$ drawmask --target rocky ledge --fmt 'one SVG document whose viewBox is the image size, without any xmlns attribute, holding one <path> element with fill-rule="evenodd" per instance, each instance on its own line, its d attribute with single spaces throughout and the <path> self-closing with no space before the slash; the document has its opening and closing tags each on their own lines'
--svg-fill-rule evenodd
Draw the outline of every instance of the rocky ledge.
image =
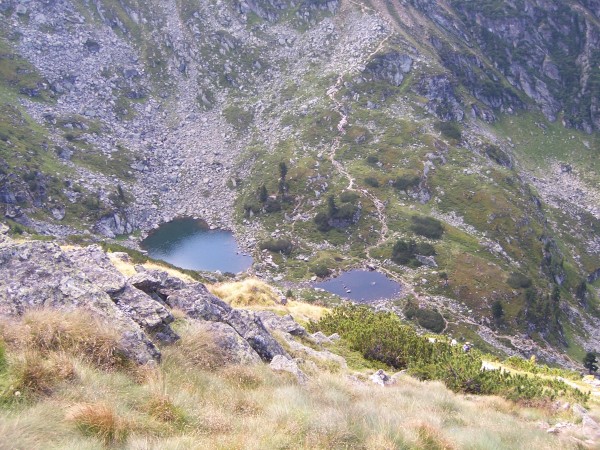
<svg viewBox="0 0 600 450">
<path fill-rule="evenodd" d="M 61 248 L 55 243 L 40 241 L 16 241 L 5 235 L 6 229 L 0 231 L 0 316 L 19 318 L 29 309 L 48 308 L 68 311 L 83 310 L 119 330 L 121 334 L 120 349 L 125 356 L 140 364 L 152 364 L 160 361 L 160 347 L 180 339 L 170 326 L 174 319 L 172 309 L 182 310 L 190 321 L 196 321 L 214 336 L 216 341 L 236 362 L 243 363 L 263 361 L 270 362 L 276 356 L 291 358 L 264 325 L 260 316 L 250 311 L 235 309 L 210 293 L 202 283 L 187 283 L 160 270 L 146 270 L 140 266 L 136 267 L 137 273 L 128 279 L 119 272 L 99 246 Z"/>
</svg>

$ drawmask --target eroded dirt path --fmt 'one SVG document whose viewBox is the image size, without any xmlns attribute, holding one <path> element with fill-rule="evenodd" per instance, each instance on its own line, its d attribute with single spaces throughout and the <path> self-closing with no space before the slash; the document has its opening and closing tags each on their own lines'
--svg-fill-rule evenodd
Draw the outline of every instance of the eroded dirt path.
<svg viewBox="0 0 600 450">
<path fill-rule="evenodd" d="M 358 64 L 348 68 L 345 72 L 338 75 L 336 82 L 327 89 L 327 95 L 334 105 L 334 110 L 340 115 L 340 119 L 337 125 L 338 134 L 331 143 L 328 154 L 328 158 L 336 172 L 344 178 L 348 180 L 347 190 L 361 193 L 365 197 L 371 200 L 376 209 L 376 215 L 381 225 L 379 237 L 376 243 L 366 249 L 367 256 L 369 253 L 370 249 L 379 245 L 385 241 L 389 232 L 389 229 L 385 212 L 386 204 L 365 188 L 355 187 L 355 179 L 336 158 L 336 154 L 340 147 L 342 137 L 346 132 L 346 127 L 348 124 L 348 116 L 345 112 L 342 102 L 336 98 L 343 84 L 344 77 L 361 71 L 362 67 Z M 385 37 L 377 46 L 373 51 L 368 54 L 364 61 L 367 62 L 384 48 L 387 42 L 393 34 L 393 31 L 389 31 Z"/>
</svg>

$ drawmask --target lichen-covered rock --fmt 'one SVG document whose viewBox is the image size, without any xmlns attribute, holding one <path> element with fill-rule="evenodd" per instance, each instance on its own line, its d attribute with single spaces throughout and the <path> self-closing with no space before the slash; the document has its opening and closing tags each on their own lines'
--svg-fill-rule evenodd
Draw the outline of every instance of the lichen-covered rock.
<svg viewBox="0 0 600 450">
<path fill-rule="evenodd" d="M 409 73 L 412 67 L 413 61 L 411 57 L 405 54 L 400 53 L 396 51 L 393 51 L 382 55 L 377 55 L 370 61 L 365 70 L 363 77 L 369 81 L 379 80 L 386 81 L 394 86 L 400 86 L 403 80 L 405 75 Z"/>
<path fill-rule="evenodd" d="M 291 354 L 296 357 L 308 358 L 313 361 L 320 361 L 329 364 L 333 364 L 345 369 L 347 368 L 347 363 L 344 357 L 335 354 L 327 350 L 316 350 L 295 340 L 293 336 L 287 333 L 282 333 L 281 336 L 285 340 Z"/>
<path fill-rule="evenodd" d="M 275 355 L 287 355 L 285 351 L 266 329 L 258 315 L 254 312 L 235 309 L 209 292 L 207 288 L 201 283 L 184 283 L 180 280 L 174 279 L 164 272 L 156 271 L 148 271 L 143 275 L 147 278 L 135 276 L 130 280 L 144 289 L 146 293 L 160 297 L 169 307 L 181 309 L 188 316 L 195 319 L 218 322 L 222 322 L 232 327 L 260 356 L 264 361 L 271 361 Z M 153 285 L 154 280 L 158 280 L 158 286 Z"/>
<path fill-rule="evenodd" d="M 380 386 L 384 387 L 389 385 L 394 384 L 394 382 L 393 378 L 389 376 L 381 369 L 372 374 L 369 378 L 372 382 Z"/>
<path fill-rule="evenodd" d="M 143 364 L 161 359 L 159 351 L 136 322 L 117 306 L 106 291 L 113 292 L 125 284 L 122 278 L 116 277 L 114 281 L 109 280 L 105 271 L 104 262 L 95 249 L 76 251 L 73 259 L 56 244 L 36 241 L 18 243 L 6 237 L 0 244 L 0 315 L 11 316 L 19 316 L 29 309 L 45 307 L 70 311 L 80 308 L 105 321 L 122 333 L 121 350 L 134 361 Z M 89 260 L 81 255 L 91 256 Z M 99 263 L 100 269 L 93 267 Z"/>
<path fill-rule="evenodd" d="M 94 245 L 86 247 L 69 249 L 65 251 L 68 256 L 85 274 L 90 280 L 94 284 L 109 295 L 117 307 L 138 324 L 146 331 L 150 333 L 159 340 L 165 342 L 172 342 L 178 339 L 177 334 L 172 331 L 169 325 L 174 319 L 169 310 L 162 304 L 135 287 L 116 269 L 104 251 L 99 246 Z"/>
<path fill-rule="evenodd" d="M 280 316 L 270 311 L 259 311 L 255 313 L 261 320 L 264 326 L 270 331 L 282 331 L 297 336 L 305 336 L 308 334 L 304 327 L 294 321 L 293 317 L 290 315 Z"/>
<path fill-rule="evenodd" d="M 224 322 L 233 327 L 252 347 L 260 356 L 264 361 L 270 361 L 276 356 L 280 355 L 287 356 L 287 354 L 281 346 L 271 335 L 265 328 L 259 317 L 252 312 L 243 310 L 232 309 L 224 318 Z"/>
<path fill-rule="evenodd" d="M 229 361 L 234 364 L 256 364 L 261 362 L 261 358 L 251 346 L 230 326 L 222 322 L 204 321 L 199 321 L 196 325 L 199 329 L 203 330 L 210 334 L 216 344 L 222 351 L 226 353 Z"/>
<path fill-rule="evenodd" d="M 308 377 L 302 372 L 295 361 L 287 358 L 281 355 L 276 355 L 272 360 L 270 364 L 270 368 L 274 371 L 280 371 L 288 372 L 294 375 L 297 379 L 300 384 L 304 384 L 308 381 Z"/>
</svg>

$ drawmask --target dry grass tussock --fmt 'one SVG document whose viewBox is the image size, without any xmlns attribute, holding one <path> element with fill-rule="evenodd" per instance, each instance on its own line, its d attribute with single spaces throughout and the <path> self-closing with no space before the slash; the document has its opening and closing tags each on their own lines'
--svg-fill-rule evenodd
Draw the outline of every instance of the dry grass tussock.
<svg viewBox="0 0 600 450">
<path fill-rule="evenodd" d="M 8 345 L 23 350 L 32 350 L 44 355 L 58 352 L 76 356 L 97 367 L 106 370 L 112 370 L 125 367 L 129 365 L 119 350 L 120 334 L 109 325 L 98 320 L 83 311 L 63 312 L 51 309 L 39 309 L 26 312 L 19 322 L 10 321 L 6 320 L 0 323 L 0 336 Z"/>
<path fill-rule="evenodd" d="M 107 255 L 111 262 L 120 273 L 127 277 L 130 277 L 136 274 L 135 266 L 132 262 L 124 261 L 112 252 L 108 251 Z M 158 270 L 166 272 L 171 276 L 178 278 L 186 282 L 196 282 L 193 278 L 186 274 L 171 267 L 167 267 L 153 262 L 147 262 L 142 264 L 143 267 L 150 270 Z"/>
<path fill-rule="evenodd" d="M 31 396 L 50 395 L 57 387 L 61 382 L 74 380 L 76 376 L 75 368 L 71 360 L 64 354 L 59 353 L 46 356 L 38 352 L 32 350 L 28 350 L 20 354 L 12 361 L 10 373 L 10 386 L 4 394 L 5 399 L 22 396 Z"/>
<path fill-rule="evenodd" d="M 330 309 L 320 306 L 293 300 L 288 300 L 285 305 L 279 304 L 271 306 L 257 306 L 251 307 L 248 309 L 259 310 L 269 310 L 281 315 L 291 314 L 294 319 L 300 323 L 305 323 L 311 321 L 318 321 Z"/>
<path fill-rule="evenodd" d="M 231 360 L 230 356 L 222 350 L 216 342 L 213 336 L 206 330 L 191 324 L 181 334 L 181 339 L 174 345 L 179 351 L 172 353 L 172 357 L 178 359 L 180 365 L 194 369 L 212 371 L 230 364 Z"/>
<path fill-rule="evenodd" d="M 241 281 L 220 283 L 208 287 L 211 293 L 234 307 L 259 306 L 272 306 L 278 304 L 278 297 L 274 290 L 267 284 L 255 278 L 248 278 Z"/>
<path fill-rule="evenodd" d="M 132 424 L 126 418 L 119 416 L 113 407 L 103 403 L 85 403 L 72 406 L 67 412 L 66 419 L 74 424 L 84 435 L 93 436 L 106 445 L 122 442 L 132 431 Z"/>
<path fill-rule="evenodd" d="M 515 407 L 512 403 L 496 398 L 472 398 L 453 394 L 440 383 L 424 383 L 402 375 L 395 386 L 382 388 L 367 381 L 367 373 L 357 376 L 342 371 L 338 373 L 316 372 L 305 386 L 301 386 L 291 377 L 274 373 L 265 365 L 243 367 L 211 360 L 214 349 L 194 326 L 181 328 L 182 342 L 163 348 L 163 363 L 140 378 L 129 370 L 101 370 L 95 365 L 65 353 L 63 357 L 76 366 L 77 378 L 73 381 L 57 385 L 31 401 L 0 406 L 0 443 L 10 442 L 12 448 L 44 449 L 49 448 L 100 448 L 104 446 L 134 449 L 271 449 L 282 448 L 305 449 L 458 449 L 462 448 L 535 449 L 575 448 L 572 442 L 548 434 L 536 425 L 541 421 L 552 422 L 556 420 L 548 411 Z M 8 373 L 27 351 L 12 344 L 7 347 Z"/>
</svg>

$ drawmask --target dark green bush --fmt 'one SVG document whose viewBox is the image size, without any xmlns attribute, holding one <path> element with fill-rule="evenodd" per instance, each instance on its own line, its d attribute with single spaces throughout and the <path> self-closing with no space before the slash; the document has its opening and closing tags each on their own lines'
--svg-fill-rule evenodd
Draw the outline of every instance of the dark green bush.
<svg viewBox="0 0 600 450">
<path fill-rule="evenodd" d="M 338 333 L 351 349 L 359 352 L 367 359 L 384 363 L 396 369 L 408 369 L 409 373 L 423 380 L 440 380 L 450 389 L 456 392 L 476 394 L 499 395 L 514 401 L 553 401 L 558 397 L 584 403 L 589 399 L 589 393 L 584 393 L 559 380 L 534 377 L 499 371 L 482 371 L 482 359 L 478 351 L 464 353 L 461 348 L 451 346 L 444 342 L 431 343 L 426 339 L 418 335 L 415 330 L 401 322 L 397 315 L 387 312 L 374 312 L 366 306 L 344 305 L 333 310 L 316 323 L 309 323 L 310 332 L 322 331 L 326 334 Z"/>
<path fill-rule="evenodd" d="M 318 230 L 322 232 L 326 232 L 330 230 L 332 228 L 329 224 L 329 216 L 324 212 L 320 212 L 315 216 L 314 221 Z"/>
<path fill-rule="evenodd" d="M 435 127 L 444 137 L 458 141 L 460 141 L 462 137 L 461 129 L 459 124 L 455 122 L 436 122 Z"/>
<path fill-rule="evenodd" d="M 393 182 L 393 186 L 400 191 L 404 191 L 414 187 L 418 186 L 421 180 L 419 176 L 415 175 L 404 175 L 397 177 L 395 181 Z"/>
<path fill-rule="evenodd" d="M 502 149 L 495 145 L 489 145 L 486 149 L 487 156 L 498 164 L 505 167 L 512 167 L 512 162 L 510 156 L 503 151 Z"/>
<path fill-rule="evenodd" d="M 421 309 L 416 301 L 413 300 L 408 302 L 404 309 L 404 314 L 408 320 L 416 319 L 419 325 L 433 332 L 438 333 L 442 332 L 445 328 L 446 324 L 444 318 L 437 310 L 425 309 Z"/>
<path fill-rule="evenodd" d="M 293 249 L 293 244 L 290 240 L 281 238 L 283 239 L 271 239 L 261 242 L 259 246 L 261 250 L 265 249 L 271 252 L 277 253 L 281 253 L 285 255 L 289 255 Z"/>
<path fill-rule="evenodd" d="M 492 305 L 491 309 L 493 318 L 498 321 L 502 319 L 504 315 L 504 309 L 501 301 L 497 300 Z"/>
<path fill-rule="evenodd" d="M 331 271 L 325 264 L 321 263 L 316 265 L 312 266 L 310 270 L 318 277 L 320 278 L 324 278 L 330 275 Z"/>
<path fill-rule="evenodd" d="M 436 254 L 435 249 L 431 244 L 425 243 L 417 243 L 413 240 L 408 241 L 399 240 L 395 244 L 392 250 L 392 260 L 398 264 L 409 265 L 416 267 L 423 265 L 416 258 L 417 255 L 428 256 L 433 256 Z"/>
<path fill-rule="evenodd" d="M 352 220 L 354 217 L 357 211 L 357 207 L 356 206 L 352 204 L 347 203 L 338 207 L 337 211 L 333 218 L 337 219 L 348 220 Z"/>
<path fill-rule="evenodd" d="M 344 203 L 351 203 L 356 201 L 359 197 L 360 196 L 356 193 L 351 191 L 345 191 L 340 194 L 340 201 Z"/>
<path fill-rule="evenodd" d="M 442 315 L 436 310 L 424 309 L 418 309 L 415 314 L 415 316 L 420 326 L 429 330 L 433 332 L 438 333 L 442 332 L 445 328 L 446 324 L 444 319 Z"/>
<path fill-rule="evenodd" d="M 512 272 L 508 278 L 507 282 L 512 288 L 517 289 L 522 289 L 520 288 L 526 289 L 532 287 L 532 280 L 526 276 L 520 273 L 516 272 Z"/>
<path fill-rule="evenodd" d="M 268 199 L 265 204 L 265 212 L 268 213 L 279 212 L 281 209 L 281 204 L 279 200 L 275 199 Z"/>
<path fill-rule="evenodd" d="M 369 155 L 367 158 L 367 162 L 370 164 L 375 164 L 379 162 L 379 158 L 377 156 L 373 155 Z"/>
<path fill-rule="evenodd" d="M 422 236 L 432 239 L 439 239 L 442 237 L 444 230 L 442 223 L 436 219 L 430 217 L 422 216 L 413 216 L 412 221 L 411 230 L 415 233 Z"/>
<path fill-rule="evenodd" d="M 379 182 L 376 178 L 372 177 L 366 177 L 364 180 L 365 184 L 372 187 L 376 187 L 376 188 L 380 186 Z"/>
<path fill-rule="evenodd" d="M 243 206 L 244 210 L 244 214 L 246 217 L 250 217 L 251 215 L 255 215 L 260 213 L 262 209 L 261 205 L 256 201 L 256 200 L 253 199 L 246 201 Z"/>
</svg>

